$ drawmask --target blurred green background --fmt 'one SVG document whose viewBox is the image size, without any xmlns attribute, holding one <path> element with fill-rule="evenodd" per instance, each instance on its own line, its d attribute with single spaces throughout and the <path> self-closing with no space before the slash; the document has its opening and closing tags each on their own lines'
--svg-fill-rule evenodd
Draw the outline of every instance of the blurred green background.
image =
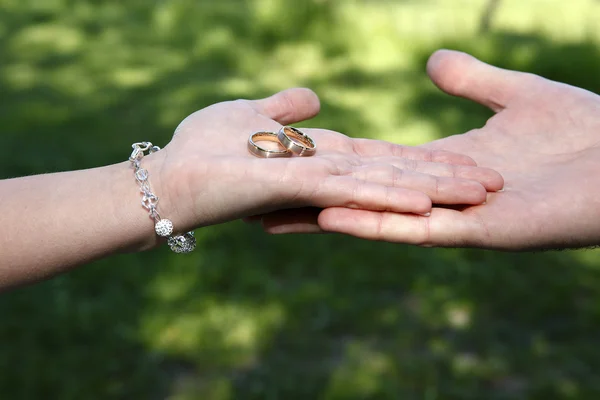
<svg viewBox="0 0 600 400">
<path fill-rule="evenodd" d="M 147 253 L 113 257 L 40 284 L 0 296 L 0 399 L 425 399 L 598 399 L 600 395 L 600 261 L 597 250 L 519 254 L 467 250 L 436 250 L 362 241 L 339 236 L 267 237 L 259 228 L 237 222 L 196 231 L 200 248 L 191 256 L 171 255 L 165 247 Z M 322 114 L 306 125 L 326 127 L 355 136 L 380 138 L 413 145 L 480 126 L 491 114 L 482 107 L 442 95 L 428 82 L 423 68 L 429 54 L 440 46 L 461 49 L 500 66 L 532 72 L 600 92 L 600 2 L 593 0 L 449 0 L 445 1 L 407 0 L 187 0 L 0 0 L 0 178 L 97 166 L 126 160 L 130 143 L 144 139 L 165 145 L 179 121 L 195 110 L 221 100 L 259 97 L 295 85 L 310 86 L 322 97 Z"/>
</svg>

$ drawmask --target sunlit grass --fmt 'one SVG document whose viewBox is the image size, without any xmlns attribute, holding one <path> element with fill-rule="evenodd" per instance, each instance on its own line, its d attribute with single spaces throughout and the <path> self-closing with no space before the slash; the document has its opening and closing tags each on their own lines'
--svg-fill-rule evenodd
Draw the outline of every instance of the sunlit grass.
<svg viewBox="0 0 600 400">
<path fill-rule="evenodd" d="M 156 308 L 143 319 L 141 333 L 148 345 L 153 351 L 167 354 L 173 357 L 196 360 L 199 364 L 217 368 L 228 367 L 238 368 L 251 366 L 255 363 L 264 344 L 268 342 L 274 332 L 282 325 L 284 317 L 282 307 L 275 304 L 265 304 L 253 307 L 232 302 L 223 302 L 208 299 L 197 304 L 172 307 Z"/>
</svg>

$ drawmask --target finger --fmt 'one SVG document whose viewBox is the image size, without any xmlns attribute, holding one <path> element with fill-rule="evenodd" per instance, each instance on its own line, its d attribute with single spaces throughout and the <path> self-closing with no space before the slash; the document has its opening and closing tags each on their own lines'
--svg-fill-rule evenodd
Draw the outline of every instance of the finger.
<svg viewBox="0 0 600 400">
<path fill-rule="evenodd" d="M 400 169 L 388 164 L 380 165 L 368 165 L 354 169 L 352 176 L 357 179 L 390 186 L 399 187 L 420 191 L 428 195 L 434 204 L 463 205 L 475 205 L 485 203 L 487 195 L 486 188 L 480 183 L 474 180 L 435 176 L 407 170 Z"/>
<path fill-rule="evenodd" d="M 268 117 L 284 125 L 292 124 L 312 118 L 320 112 L 320 103 L 318 97 L 312 90 L 304 88 L 294 88 L 282 91 L 264 99 L 250 101 L 250 105 L 259 113 Z"/>
<path fill-rule="evenodd" d="M 342 207 L 382 211 L 386 211 L 406 213 L 415 213 L 424 215 L 430 212 L 432 205 L 431 199 L 424 193 L 406 188 L 396 187 L 370 182 L 362 181 L 349 176 L 331 176 L 323 181 L 316 190 L 308 190 L 306 194 L 301 194 L 298 199 L 301 204 L 324 208 L 329 207 Z"/>
<path fill-rule="evenodd" d="M 397 157 L 373 157 L 371 158 L 366 158 L 362 160 L 364 164 L 368 164 L 391 165 L 401 170 L 412 171 L 439 177 L 444 177 L 457 178 L 476 181 L 482 185 L 487 191 L 497 191 L 502 189 L 504 185 L 504 178 L 496 171 L 488 168 L 440 163 L 410 160 Z"/>
<path fill-rule="evenodd" d="M 375 183 L 391 184 L 390 180 L 390 171 L 395 184 L 422 191 L 429 196 L 434 203 L 441 204 L 470 204 L 474 205 L 483 203 L 486 199 L 486 190 L 479 184 L 473 181 L 438 177 L 406 171 L 399 173 L 391 172 L 389 168 L 365 168 L 353 175 L 360 179 L 365 179 Z M 273 234 L 298 233 L 321 233 L 325 232 L 319 227 L 318 219 L 321 209 L 309 207 L 305 208 L 280 210 L 252 218 L 252 222 L 261 221 L 264 231 Z"/>
<path fill-rule="evenodd" d="M 364 157 L 387 156 L 399 157 L 412 160 L 429 161 L 441 163 L 476 166 L 476 162 L 469 156 L 442 150 L 434 150 L 416 147 L 405 146 L 384 141 L 367 139 L 353 139 L 356 153 Z"/>
<path fill-rule="evenodd" d="M 539 78 L 534 75 L 498 68 L 485 63 L 465 53 L 447 50 L 439 50 L 430 57 L 427 66 L 427 71 L 434 84 L 446 93 L 475 101 L 498 112 L 505 108 L 518 94 L 532 90 Z"/>
<path fill-rule="evenodd" d="M 272 234 L 303 233 L 325 233 L 319 226 L 317 221 L 319 213 L 322 212 L 320 208 L 307 207 L 305 208 L 281 210 L 263 215 L 262 220 L 262 226 L 265 232 Z"/>
<path fill-rule="evenodd" d="M 411 160 L 430 161 L 434 162 L 460 165 L 477 166 L 476 162 L 469 156 L 440 149 L 432 149 L 425 147 L 418 147 L 406 146 L 384 141 L 371 139 L 354 139 L 337 132 L 323 129 L 315 129 L 301 129 L 317 140 L 321 149 L 340 153 L 357 155 L 363 157 L 390 156 L 404 158 Z"/>
<path fill-rule="evenodd" d="M 425 246 L 462 247 L 472 245 L 477 246 L 475 239 L 479 232 L 479 227 L 475 219 L 460 211 L 441 208 L 436 208 L 432 210 L 431 216 L 425 217 L 414 215 L 339 208 L 330 208 L 322 211 L 319 215 L 318 222 L 323 231 L 341 233 L 365 239 L 411 244 Z"/>
</svg>

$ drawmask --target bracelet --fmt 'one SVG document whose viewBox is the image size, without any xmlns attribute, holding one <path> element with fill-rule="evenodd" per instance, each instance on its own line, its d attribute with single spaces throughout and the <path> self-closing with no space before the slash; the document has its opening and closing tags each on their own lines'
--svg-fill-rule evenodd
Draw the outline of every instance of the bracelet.
<svg viewBox="0 0 600 400">
<path fill-rule="evenodd" d="M 149 172 L 145 169 L 141 167 L 141 161 L 144 156 L 146 151 L 153 153 L 159 151 L 161 147 L 155 146 L 150 142 L 139 142 L 132 144 L 133 150 L 129 159 L 134 169 L 134 174 L 136 179 L 140 186 L 140 190 L 142 194 L 142 199 L 141 204 L 149 213 L 150 218 L 154 220 L 156 233 L 161 237 L 168 238 L 167 242 L 172 251 L 176 253 L 188 253 L 194 250 L 196 246 L 196 241 L 193 231 L 173 236 L 173 223 L 168 219 L 161 218 L 157 209 L 159 198 L 152 192 L 148 180 L 149 176 Z"/>
</svg>

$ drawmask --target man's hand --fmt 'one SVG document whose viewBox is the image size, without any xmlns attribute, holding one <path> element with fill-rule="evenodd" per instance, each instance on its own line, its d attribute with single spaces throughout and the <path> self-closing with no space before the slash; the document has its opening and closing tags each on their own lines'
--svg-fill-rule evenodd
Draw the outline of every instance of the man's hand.
<svg viewBox="0 0 600 400">
<path fill-rule="evenodd" d="M 590 92 L 529 74 L 504 70 L 485 64 L 466 54 L 445 50 L 434 53 L 428 64 L 428 72 L 434 83 L 446 93 L 475 101 L 497 112 L 482 128 L 436 141 L 424 146 L 429 149 L 443 149 L 470 155 L 479 165 L 492 168 L 501 173 L 505 180 L 504 192 L 488 193 L 487 204 L 462 208 L 434 207 L 430 217 L 386 212 L 376 212 L 335 207 L 322 210 L 283 211 L 265 216 L 261 220 L 267 232 L 275 233 L 312 232 L 323 231 L 344 233 L 362 238 L 430 246 L 475 247 L 512 250 L 580 247 L 600 244 L 600 97 Z"/>
<path fill-rule="evenodd" d="M 505 191 L 488 194 L 487 204 L 457 209 L 441 207 L 434 208 L 429 218 L 414 215 L 335 208 L 329 208 L 320 213 L 318 223 L 323 230 L 344 233 L 363 238 L 432 246 L 461 246 L 503 249 L 568 248 L 600 244 L 600 96 L 578 88 L 547 80 L 534 75 L 501 69 L 485 64 L 466 54 L 450 51 L 439 51 L 430 58 L 427 71 L 434 83 L 446 93 L 475 101 L 497 112 L 482 128 L 436 141 L 425 146 L 430 149 L 443 149 L 470 155 L 478 164 L 498 170 L 505 179 Z M 275 230 L 286 231 L 284 226 L 268 219 L 265 224 Z"/>
</svg>

